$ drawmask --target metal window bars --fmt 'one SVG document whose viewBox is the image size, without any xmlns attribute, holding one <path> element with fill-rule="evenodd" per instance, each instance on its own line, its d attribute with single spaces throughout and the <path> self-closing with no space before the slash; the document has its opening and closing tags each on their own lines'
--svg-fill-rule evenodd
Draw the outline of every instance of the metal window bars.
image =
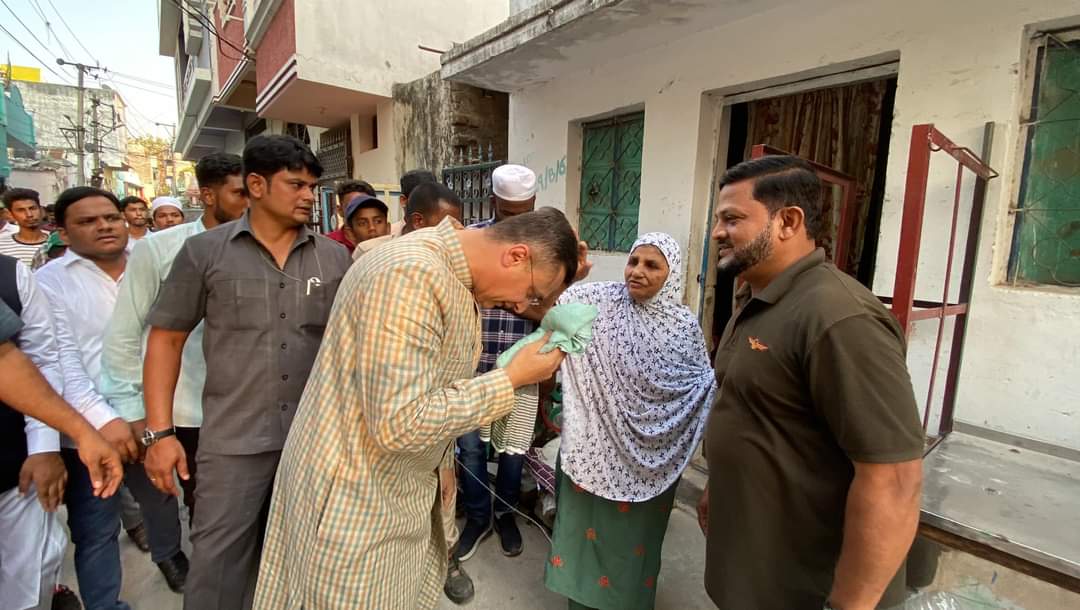
<svg viewBox="0 0 1080 610">
<path fill-rule="evenodd" d="M 492 173 L 495 168 L 504 164 L 504 161 L 494 159 L 494 146 L 489 144 L 487 150 L 487 161 L 484 160 L 484 152 L 480 146 L 476 145 L 476 154 L 472 155 L 472 146 L 463 151 L 459 146 L 455 159 L 457 165 L 442 169 L 442 182 L 459 196 L 463 203 L 462 218 L 466 226 L 492 218 L 495 212 L 491 205 L 492 187 Z"/>
</svg>

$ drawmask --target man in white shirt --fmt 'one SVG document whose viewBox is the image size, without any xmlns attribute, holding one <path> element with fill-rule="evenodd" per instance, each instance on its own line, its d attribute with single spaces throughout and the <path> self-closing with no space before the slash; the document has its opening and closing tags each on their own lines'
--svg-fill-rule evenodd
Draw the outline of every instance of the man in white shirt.
<svg viewBox="0 0 1080 610">
<path fill-rule="evenodd" d="M 99 393 L 94 381 L 100 375 L 103 334 L 117 297 L 117 286 L 126 266 L 127 231 L 117 198 L 112 193 L 91 187 L 75 187 L 62 193 L 56 203 L 57 229 L 70 246 L 64 256 L 41 268 L 35 276 L 50 302 L 64 380 L 64 397 L 114 444 L 128 463 L 136 461 L 139 453 L 129 426 Z M 118 600 L 121 584 L 121 569 L 117 537 L 120 529 L 119 495 L 102 501 L 91 494 L 87 472 L 67 442 L 61 451 L 70 476 L 65 498 L 72 538 L 76 548 L 76 567 L 81 595 L 89 608 L 128 610 L 130 606 Z M 182 587 L 187 573 L 187 558 L 180 549 L 180 530 L 177 502 L 152 488 L 140 463 L 133 463 L 126 467 L 126 484 L 141 504 L 149 535 L 152 556 L 174 590 Z"/>
<path fill-rule="evenodd" d="M 18 225 L 17 232 L 0 234 L 0 253 L 16 258 L 28 266 L 32 264 L 34 255 L 48 239 L 48 233 L 41 230 L 44 219 L 44 213 L 39 200 L 39 194 L 32 189 L 14 188 L 6 191 L 2 197 L 4 206 Z"/>
<path fill-rule="evenodd" d="M 32 418 L 26 416 L 24 437 L 17 445 L 7 438 L 2 451 L 5 465 L 0 495 L 0 530 L 7 533 L 0 537 L 0 562 L 5 567 L 0 572 L 0 607 L 19 610 L 50 608 L 59 578 L 63 555 L 67 545 L 67 535 L 54 513 L 62 500 L 67 474 L 60 452 L 59 432 Z M 58 394 L 63 392 L 63 379 L 58 360 L 49 303 L 38 288 L 28 267 L 12 257 L 0 255 L 0 299 L 21 318 L 23 325 L 14 341 L 20 350 L 28 357 Z M 4 425 L 17 423 L 20 418 L 6 410 Z M 14 467 L 21 458 L 22 463 L 16 474 Z M 75 595 L 65 589 L 65 596 Z"/>
</svg>

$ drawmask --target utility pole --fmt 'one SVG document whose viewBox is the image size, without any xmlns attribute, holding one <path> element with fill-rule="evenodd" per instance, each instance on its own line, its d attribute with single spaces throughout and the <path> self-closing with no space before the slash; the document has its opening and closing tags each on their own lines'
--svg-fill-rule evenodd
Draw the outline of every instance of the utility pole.
<svg viewBox="0 0 1080 610">
<path fill-rule="evenodd" d="M 57 64 L 61 66 L 68 65 L 74 66 L 78 72 L 78 94 L 77 111 L 76 142 L 78 166 L 78 186 L 84 186 L 86 182 L 85 169 L 85 130 L 84 97 L 85 90 L 84 83 L 84 76 L 87 71 L 101 69 L 96 66 L 90 66 L 80 63 L 68 61 L 57 57 Z"/>
<path fill-rule="evenodd" d="M 100 161 L 101 139 L 99 132 L 98 109 L 100 105 L 100 101 L 98 97 L 94 96 L 91 101 L 92 109 L 92 120 L 91 124 L 92 130 L 92 150 L 93 152 L 91 178 L 91 185 L 100 188 L 102 180 L 98 174 L 100 170 Z"/>
<path fill-rule="evenodd" d="M 155 126 L 164 127 L 169 128 L 170 135 L 167 162 L 169 166 L 172 179 L 172 195 L 178 196 L 179 192 L 177 183 L 174 147 L 175 143 L 175 125 L 170 123 L 166 123 L 154 122 Z"/>
</svg>

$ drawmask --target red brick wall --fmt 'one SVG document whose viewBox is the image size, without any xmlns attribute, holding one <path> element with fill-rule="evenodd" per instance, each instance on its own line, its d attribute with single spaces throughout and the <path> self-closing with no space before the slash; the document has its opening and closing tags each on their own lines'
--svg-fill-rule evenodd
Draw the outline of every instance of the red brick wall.
<svg viewBox="0 0 1080 610">
<path fill-rule="evenodd" d="M 257 50 L 256 75 L 257 91 L 260 96 L 270 84 L 273 78 L 277 73 L 292 57 L 296 50 L 295 17 L 294 0 L 283 0 L 277 12 L 272 19 Z"/>
</svg>

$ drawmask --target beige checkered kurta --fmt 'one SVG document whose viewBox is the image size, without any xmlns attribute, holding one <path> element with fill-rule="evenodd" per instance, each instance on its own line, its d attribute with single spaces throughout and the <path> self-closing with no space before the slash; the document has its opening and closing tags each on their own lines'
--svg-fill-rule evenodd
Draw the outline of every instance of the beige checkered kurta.
<svg viewBox="0 0 1080 610">
<path fill-rule="evenodd" d="M 386 244 L 357 261 L 342 281 L 320 350 L 287 441 L 276 480 L 254 607 L 258 610 L 382 610 L 434 608 L 441 594 L 447 561 L 436 468 L 452 458 L 452 440 L 508 413 L 513 407 L 513 389 L 504 369 L 473 378 L 481 349 L 479 312 L 471 291 L 472 278 L 454 226 L 447 220 L 437 227 Z"/>
</svg>

